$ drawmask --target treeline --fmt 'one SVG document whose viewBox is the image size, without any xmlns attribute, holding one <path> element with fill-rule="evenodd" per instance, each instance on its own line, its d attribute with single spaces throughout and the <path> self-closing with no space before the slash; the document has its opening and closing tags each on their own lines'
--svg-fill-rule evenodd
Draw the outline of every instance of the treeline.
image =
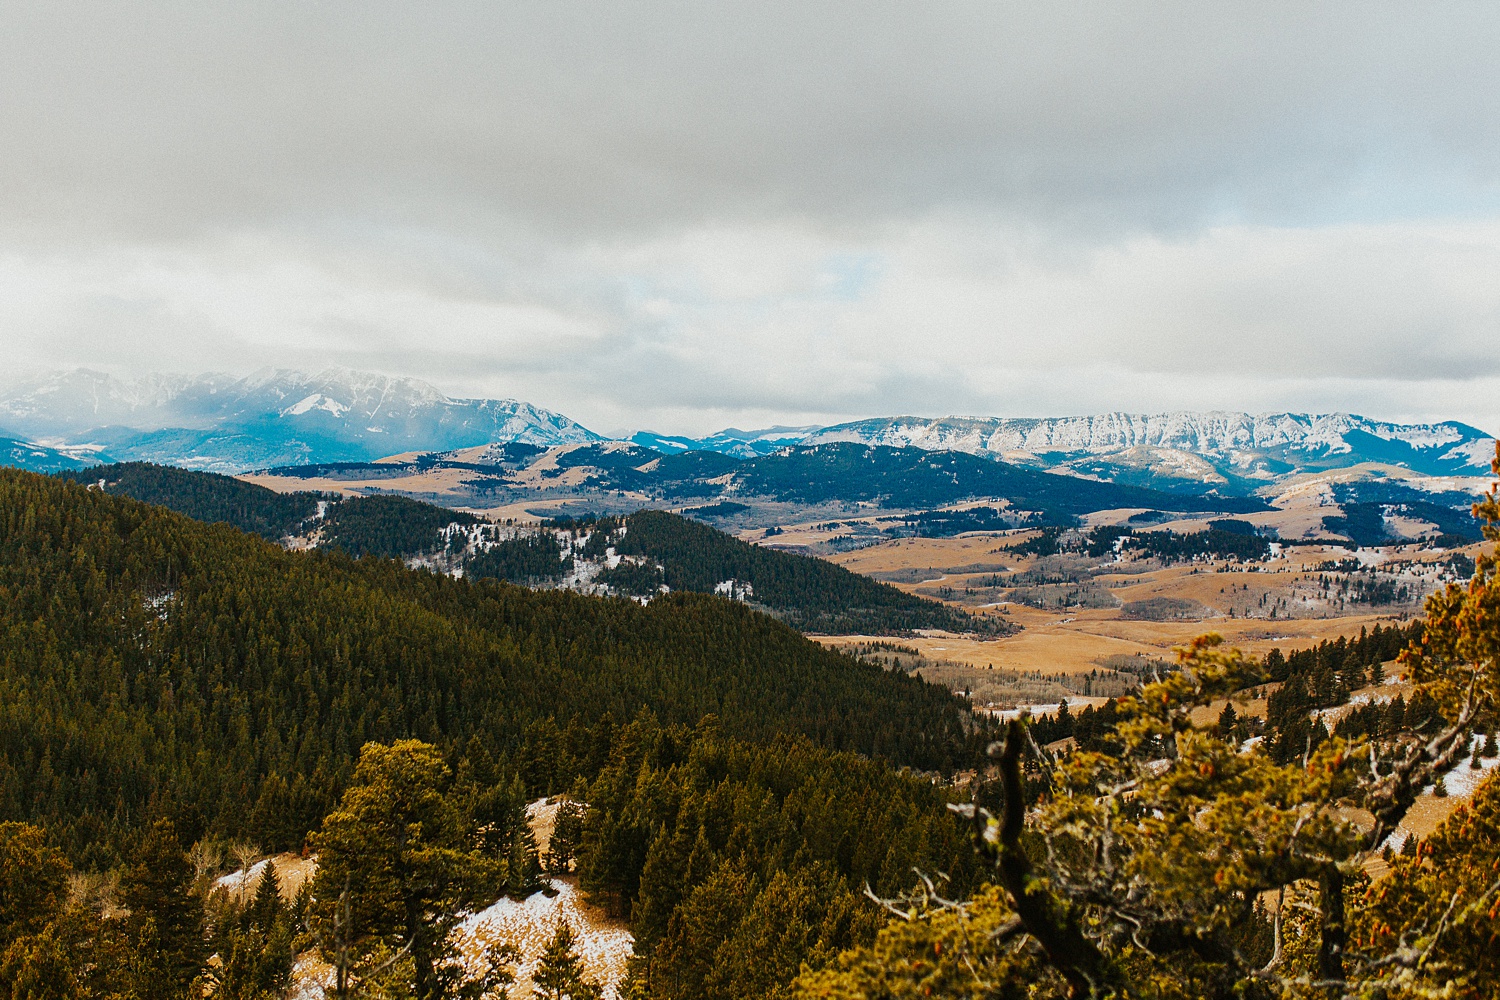
<svg viewBox="0 0 1500 1000">
<path fill-rule="evenodd" d="M 1161 560 L 1165 564 L 1202 558 L 1248 561 L 1264 560 L 1270 553 L 1270 542 L 1256 533 L 1246 521 L 1214 520 L 1205 530 L 1182 534 L 1166 531 L 1136 531 L 1124 525 L 1107 525 L 1095 527 L 1086 533 L 1069 533 L 1066 528 L 1055 526 L 1043 527 L 1039 534 L 1010 549 L 1016 554 L 1042 556 L 1054 555 L 1065 550 L 1080 551 L 1093 558 L 1100 558 L 1118 549 Z"/>
<path fill-rule="evenodd" d="M 1322 641 L 1317 646 L 1285 654 L 1277 647 L 1265 656 L 1266 680 L 1281 683 L 1268 697 L 1264 727 L 1256 720 L 1242 720 L 1230 705 L 1221 717 L 1221 736 L 1265 735 L 1267 755 L 1279 763 L 1299 758 L 1331 735 L 1323 721 L 1313 719 L 1313 710 L 1344 705 L 1354 690 L 1384 681 L 1383 664 L 1396 658 L 1410 643 L 1421 643 L 1424 623 L 1417 621 L 1405 626 L 1396 625 L 1362 628 L 1358 637 Z M 1418 695 L 1409 703 L 1400 696 L 1387 703 L 1372 702 L 1349 711 L 1334 727 L 1338 735 L 1388 735 L 1408 730 L 1431 731 L 1443 723 L 1437 704 L 1428 696 Z M 1075 715 L 1065 704 L 1056 713 L 1034 719 L 1030 726 L 1038 743 L 1044 744 L 1071 737 L 1085 750 L 1107 751 L 1118 719 L 1115 701 L 1110 698 L 1096 710 L 1091 704 Z"/>
<path fill-rule="evenodd" d="M 1027 525 L 1037 519 L 1034 515 L 1003 512 L 995 506 L 978 506 L 960 510 L 929 510 L 880 520 L 896 520 L 898 525 L 884 529 L 883 534 L 896 537 L 946 538 L 969 532 L 996 532 Z"/>
<path fill-rule="evenodd" d="M 1260 561 L 1270 555 L 1270 543 L 1263 537 L 1211 527 L 1203 531 L 1181 534 L 1163 531 L 1149 531 L 1131 534 L 1124 544 L 1134 551 L 1159 559 L 1165 563 L 1188 561 L 1198 558 L 1208 558 L 1243 561 Z"/>
<path fill-rule="evenodd" d="M 280 843 L 317 823 L 347 782 L 360 745 L 413 737 L 449 747 L 477 735 L 497 760 L 522 754 L 531 730 L 554 719 L 562 732 L 650 709 L 666 724 L 689 724 L 715 713 L 729 737 L 758 741 L 797 732 L 832 750 L 848 750 L 942 772 L 978 759 L 987 738 L 959 700 L 940 688 L 829 652 L 762 614 L 727 600 L 680 593 L 642 605 L 484 582 L 471 583 L 378 560 L 292 553 L 226 527 L 202 525 L 165 510 L 41 476 L 5 471 L 0 483 L 0 817 L 41 823 L 79 864 L 105 868 L 118 862 L 121 844 L 152 815 L 170 816 L 188 839 L 228 832 Z M 532 787 L 541 792 L 574 775 L 559 774 Z"/>
<path fill-rule="evenodd" d="M 304 523 L 315 516 L 320 495 L 308 492 L 281 493 L 228 476 L 139 462 L 129 462 L 58 473 L 59 478 L 90 485 L 102 484 L 104 491 L 169 508 L 194 519 L 209 523 L 224 523 L 273 541 L 301 532 Z"/>
<path fill-rule="evenodd" d="M 1322 525 L 1326 530 L 1345 535 L 1358 546 L 1376 546 L 1405 540 L 1391 535 L 1386 524 L 1386 514 L 1391 513 L 1434 524 L 1439 534 L 1439 540 L 1448 545 L 1462 545 L 1481 540 L 1482 536 L 1478 525 L 1468 510 L 1426 501 L 1408 499 L 1398 503 L 1358 502 L 1340 500 L 1342 515 L 1322 517 Z"/>
</svg>

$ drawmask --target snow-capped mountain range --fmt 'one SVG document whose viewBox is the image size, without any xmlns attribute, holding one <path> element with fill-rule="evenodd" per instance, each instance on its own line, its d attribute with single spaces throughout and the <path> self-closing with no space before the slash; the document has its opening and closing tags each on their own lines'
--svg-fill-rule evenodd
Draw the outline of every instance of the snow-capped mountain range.
<svg viewBox="0 0 1500 1000">
<path fill-rule="evenodd" d="M 1217 411 L 1150 414 L 1115 413 L 1063 418 L 902 417 L 865 420 L 823 428 L 802 439 L 804 444 L 850 441 L 873 445 L 959 451 L 1091 476 L 1128 481 L 1146 478 L 1195 479 L 1205 483 L 1259 485 L 1298 472 L 1373 464 L 1402 466 L 1423 475 L 1484 475 L 1494 455 L 1495 440 L 1478 429 L 1456 422 L 1403 425 L 1348 414 L 1246 413 Z"/>
<path fill-rule="evenodd" d="M 152 376 L 132 381 L 82 369 L 41 377 L 0 394 L 0 463 L 40 469 L 76 467 L 103 461 L 141 460 L 228 473 L 295 464 L 368 461 L 406 452 L 441 452 L 512 443 L 555 449 L 607 440 L 560 414 L 513 399 L 454 399 L 423 381 L 332 368 L 315 374 L 269 369 L 249 375 Z M 876 418 L 829 426 L 776 427 L 747 431 L 732 428 L 701 438 L 637 432 L 628 441 L 664 454 L 703 450 L 749 459 L 792 446 L 843 442 L 968 453 L 1047 470 L 1138 485 L 1243 493 L 1297 474 L 1369 464 L 1400 467 L 1423 476 L 1482 476 L 1488 473 L 1495 442 L 1487 433 L 1461 423 L 1399 424 L 1346 414 L 1251 414 L 1223 411 L 1150 414 L 1115 413 L 1063 418 L 911 417 Z"/>
<path fill-rule="evenodd" d="M 366 461 L 408 451 L 444 451 L 509 440 L 546 447 L 603 440 L 565 416 L 516 400 L 452 398 L 423 381 L 330 368 L 315 374 L 268 369 L 243 378 L 214 374 L 195 376 L 151 376 L 133 381 L 83 369 L 44 377 L 11 389 L 0 398 L 0 437 L 18 438 L 80 461 L 141 460 L 223 472 L 311 462 Z"/>
</svg>

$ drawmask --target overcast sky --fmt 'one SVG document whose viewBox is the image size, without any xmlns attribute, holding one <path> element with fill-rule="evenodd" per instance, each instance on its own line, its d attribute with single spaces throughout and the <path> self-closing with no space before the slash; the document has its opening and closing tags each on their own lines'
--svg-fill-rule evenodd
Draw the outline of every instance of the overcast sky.
<svg viewBox="0 0 1500 1000">
<path fill-rule="evenodd" d="M 1062 415 L 1117 409 L 1348 410 L 1391 419 L 1459 419 L 1500 431 L 1500 4 L 1095 4 L 451 3 L 48 3 L 0 5 L 0 348 L 9 374 L 83 365 L 124 374 L 340 365 L 424 378 L 453 394 L 520 397 L 607 431 L 644 427 L 677 433 L 891 414 Z"/>
</svg>

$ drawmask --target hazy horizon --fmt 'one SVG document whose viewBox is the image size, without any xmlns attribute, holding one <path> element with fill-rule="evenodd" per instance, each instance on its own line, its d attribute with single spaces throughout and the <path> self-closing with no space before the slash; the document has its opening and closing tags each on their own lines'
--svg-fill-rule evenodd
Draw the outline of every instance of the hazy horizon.
<svg viewBox="0 0 1500 1000">
<path fill-rule="evenodd" d="M 1447 422 L 1466 423 L 1449 418 L 1412 421 L 1394 420 L 1374 414 L 1343 411 L 1274 410 L 1252 411 L 1221 407 L 1207 410 L 1116 410 L 1089 412 L 1032 413 L 926 413 L 906 412 L 872 413 L 824 423 L 755 425 L 751 426 L 724 425 L 697 432 L 666 431 L 648 426 L 599 427 L 576 421 L 587 430 L 611 440 L 624 440 L 637 433 L 655 434 L 665 438 L 704 438 L 718 434 L 756 434 L 774 431 L 797 431 L 888 418 L 979 420 L 1069 420 L 1113 416 L 1164 416 L 1176 413 L 1219 413 L 1262 417 L 1284 415 L 1323 417 L 1346 415 L 1395 424 L 1437 424 Z M 119 379 L 137 388 L 154 380 L 194 380 L 225 377 L 240 382 L 292 372 L 312 378 L 342 375 L 365 376 L 416 381 L 455 401 L 510 400 L 537 406 L 572 420 L 572 414 L 517 397 L 471 396 L 448 392 L 440 385 L 416 377 L 333 366 L 315 372 L 267 366 L 250 372 L 237 373 L 228 371 L 178 372 L 162 371 L 136 376 L 123 376 L 82 365 L 71 369 L 53 369 L 31 373 L 25 377 L 0 380 L 0 401 L 20 390 L 54 378 L 83 373 Z M 171 422 L 146 422 L 128 425 L 141 429 L 161 429 L 175 425 Z M 1470 425 L 1488 435 L 1500 437 L 1485 427 Z M 0 433 L 11 430 L 0 415 Z"/>
</svg>

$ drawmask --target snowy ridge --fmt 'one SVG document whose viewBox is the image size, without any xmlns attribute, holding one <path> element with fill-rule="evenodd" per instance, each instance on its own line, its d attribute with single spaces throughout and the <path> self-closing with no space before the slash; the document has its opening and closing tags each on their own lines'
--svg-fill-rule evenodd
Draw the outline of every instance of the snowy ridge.
<svg viewBox="0 0 1500 1000">
<path fill-rule="evenodd" d="M 1482 431 L 1455 421 L 1406 425 L 1348 414 L 1205 412 L 1180 411 L 1154 414 L 1119 412 L 1061 418 L 1014 418 L 969 416 L 873 418 L 825 427 L 776 427 L 758 431 L 727 430 L 701 438 L 638 433 L 630 440 L 666 453 L 704 449 L 743 458 L 767 454 L 785 446 L 837 443 L 953 451 L 1055 468 L 1090 459 L 1104 459 L 1126 467 L 1150 469 L 1166 478 L 1213 479 L 1224 475 L 1267 480 L 1304 468 L 1347 467 L 1365 462 L 1402 465 L 1427 475 L 1485 475 L 1494 454 L 1494 440 Z"/>
<path fill-rule="evenodd" d="M 823 428 L 816 426 L 777 426 L 760 430 L 744 431 L 735 428 L 729 428 L 702 438 L 663 435 L 645 431 L 637 432 L 627 439 L 632 443 L 667 454 L 689 451 L 712 451 L 738 458 L 753 458 L 769 454 L 781 448 L 800 443 Z"/>
<path fill-rule="evenodd" d="M 858 421 L 824 428 L 802 439 L 803 444 L 838 442 L 957 451 L 1053 467 L 1090 458 L 1116 458 L 1127 467 L 1180 467 L 1183 456 L 1197 456 L 1223 474 L 1265 480 L 1302 468 L 1344 467 L 1365 462 L 1401 465 L 1426 474 L 1483 475 L 1493 454 L 1494 440 L 1478 429 L 1456 422 L 1408 425 L 1379 421 L 1351 414 L 1246 413 L 1217 411 L 1144 414 L 1118 412 L 1065 418 L 899 417 Z"/>
<path fill-rule="evenodd" d="M 1384 441 L 1398 441 L 1414 449 L 1453 451 L 1476 458 L 1488 436 L 1477 430 L 1458 423 L 1403 425 L 1381 422 L 1351 414 L 1252 414 L 1217 411 L 1204 413 L 1182 412 L 1159 414 L 1110 413 L 1093 416 L 1058 418 L 1000 418 L 954 417 L 931 419 L 903 417 L 861 421 L 825 428 L 805 438 L 805 444 L 842 441 L 984 453 L 1027 452 L 1038 455 L 1057 452 L 1103 454 L 1142 446 L 1174 449 L 1202 455 L 1225 457 L 1278 448 L 1339 453 L 1354 451 L 1348 436 L 1358 431 Z"/>
</svg>

